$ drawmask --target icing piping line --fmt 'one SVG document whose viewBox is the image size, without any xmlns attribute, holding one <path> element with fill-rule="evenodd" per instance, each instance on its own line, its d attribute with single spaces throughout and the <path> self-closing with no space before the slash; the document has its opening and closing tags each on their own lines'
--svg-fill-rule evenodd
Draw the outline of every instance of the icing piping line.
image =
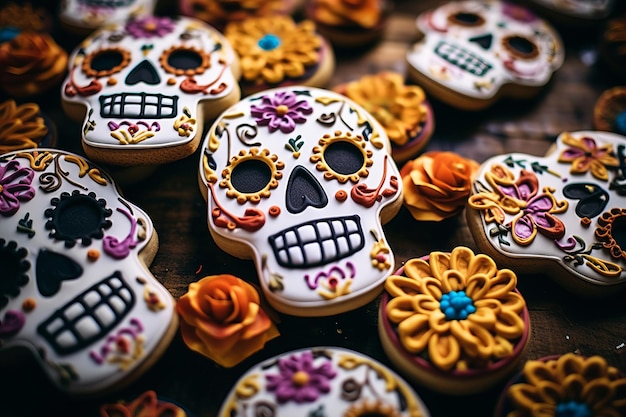
<svg viewBox="0 0 626 417">
<path fill-rule="evenodd" d="M 233 214 L 224 209 L 215 196 L 215 191 L 213 183 L 208 183 L 212 199 L 216 206 L 212 211 L 212 217 L 216 226 L 233 230 L 237 228 L 241 228 L 250 232 L 255 232 L 265 225 L 265 215 L 261 210 L 254 208 L 247 208 L 244 213 L 244 217 L 240 217 Z"/>
</svg>

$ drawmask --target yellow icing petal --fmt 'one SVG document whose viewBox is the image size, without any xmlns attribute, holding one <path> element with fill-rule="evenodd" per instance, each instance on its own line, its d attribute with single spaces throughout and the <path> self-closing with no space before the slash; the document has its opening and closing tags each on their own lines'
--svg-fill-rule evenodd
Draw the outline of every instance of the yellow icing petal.
<svg viewBox="0 0 626 417">
<path fill-rule="evenodd" d="M 413 278 L 432 277 L 432 273 L 431 268 L 428 262 L 422 259 L 414 258 L 406 262 L 404 266 L 404 274 L 409 277 Z"/>
<path fill-rule="evenodd" d="M 435 332 L 439 334 L 443 334 L 449 332 L 450 326 L 451 321 L 448 321 L 444 313 L 439 309 L 432 312 L 429 316 L 429 324 L 431 329 Z"/>
<path fill-rule="evenodd" d="M 485 298 L 494 298 L 498 299 L 504 297 L 505 297 L 515 289 L 517 283 L 517 279 L 516 274 L 512 271 L 508 269 L 502 269 L 498 270 L 495 276 L 491 275 L 489 292 L 488 290 L 484 297 Z"/>
<path fill-rule="evenodd" d="M 535 360 L 531 360 L 526 362 L 523 372 L 526 379 L 530 384 L 536 384 L 543 380 L 547 380 L 555 382 L 559 382 L 559 379 L 555 376 L 554 366 L 550 366 L 550 363 L 545 363 L 541 361 Z"/>
<path fill-rule="evenodd" d="M 472 250 L 466 247 L 457 247 L 450 253 L 450 260 L 449 269 L 453 269 L 459 271 L 462 275 L 469 276 L 471 273 L 470 265 L 474 258 L 474 254 Z"/>
<path fill-rule="evenodd" d="M 573 399 L 577 401 L 584 401 L 582 394 L 584 387 L 587 382 L 584 377 L 578 374 L 572 374 L 566 376 L 562 380 L 561 385 L 562 383 L 563 395 L 564 397 Z"/>
<path fill-rule="evenodd" d="M 419 282 L 411 278 L 397 275 L 393 275 L 388 277 L 385 282 L 384 286 L 386 291 L 393 297 L 397 297 L 405 295 L 413 295 L 421 293 L 421 287 Z"/>
<path fill-rule="evenodd" d="M 428 352 L 430 360 L 436 367 L 445 371 L 451 370 L 458 361 L 460 357 L 460 347 L 458 342 L 452 335 L 442 335 L 435 333 L 430 338 L 428 342 Z"/>
<path fill-rule="evenodd" d="M 471 357 L 486 359 L 490 358 L 495 346 L 494 338 L 488 330 L 477 324 L 466 320 L 462 321 L 452 320 L 450 323 L 450 330 L 459 343 L 462 347 L 463 351 Z"/>
<path fill-rule="evenodd" d="M 465 285 L 466 275 L 455 269 L 451 269 L 444 272 L 440 278 L 443 292 L 447 293 L 451 291 L 459 291 L 465 289 Z"/>
<path fill-rule="evenodd" d="M 508 357 L 512 354 L 514 349 L 514 345 L 508 340 L 500 336 L 495 336 L 494 340 L 495 344 L 493 354 L 494 358 L 499 359 Z"/>
<path fill-rule="evenodd" d="M 437 251 L 435 252 L 431 252 L 429 256 L 429 261 L 430 269 L 431 273 L 428 275 L 441 280 L 444 273 L 450 269 L 450 255 L 446 253 Z"/>
<path fill-rule="evenodd" d="M 537 404 L 542 402 L 542 399 L 537 389 L 534 385 L 523 383 L 519 383 L 511 386 L 507 393 L 508 396 L 512 402 L 518 408 L 529 411 Z M 520 413 L 520 415 L 524 415 L 526 413 Z"/>
<path fill-rule="evenodd" d="M 500 311 L 496 318 L 495 327 L 495 332 L 499 335 L 511 340 L 521 337 L 525 329 L 525 324 L 522 318 L 517 313 L 506 308 L 505 308 Z"/>
<path fill-rule="evenodd" d="M 400 323 L 398 327 L 399 337 L 404 348 L 411 353 L 418 353 L 423 351 L 426 347 L 433 334 L 433 330 L 429 328 L 429 324 L 428 317 L 424 315 L 413 315 Z"/>
<path fill-rule="evenodd" d="M 582 397 L 586 403 L 592 405 L 594 410 L 605 406 L 611 399 L 615 397 L 615 389 L 608 378 L 605 377 L 592 380 L 582 388 Z"/>
<path fill-rule="evenodd" d="M 399 323 L 408 318 L 415 315 L 414 303 L 411 297 L 405 296 L 402 296 L 391 299 L 387 304 L 386 307 L 386 313 L 389 320 L 395 323 Z"/>
<path fill-rule="evenodd" d="M 465 293 L 473 300 L 480 300 L 486 297 L 484 296 L 490 288 L 490 284 L 489 275 L 481 274 L 474 274 L 466 279 Z"/>
</svg>

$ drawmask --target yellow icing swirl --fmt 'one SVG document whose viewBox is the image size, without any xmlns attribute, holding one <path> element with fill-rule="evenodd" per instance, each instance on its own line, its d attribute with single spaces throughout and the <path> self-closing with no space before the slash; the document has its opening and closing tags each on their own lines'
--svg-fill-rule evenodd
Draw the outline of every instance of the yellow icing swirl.
<svg viewBox="0 0 626 417">
<path fill-rule="evenodd" d="M 617 368 L 609 366 L 602 356 L 581 357 L 570 352 L 557 358 L 544 361 L 540 360 L 531 360 L 526 363 L 523 370 L 523 382 L 515 383 L 508 389 L 507 394 L 513 405 L 513 410 L 508 413 L 507 417 L 574 415 L 563 412 L 559 414 L 559 410 L 567 409 L 580 411 L 579 415 L 616 417 L 626 415 L 626 379 Z"/>
<path fill-rule="evenodd" d="M 493 259 L 483 254 L 475 255 L 470 248 L 457 247 L 451 253 L 431 252 L 428 261 L 423 259 L 411 259 L 405 264 L 404 275 L 389 276 L 384 287 L 391 297 L 386 307 L 386 313 L 389 320 L 397 325 L 400 343 L 405 350 L 416 355 L 426 354 L 431 363 L 438 369 L 445 371 L 482 368 L 495 361 L 511 356 L 518 339 L 522 337 L 527 325 L 522 317 L 526 302 L 516 290 L 517 276 L 509 269 L 498 270 Z M 450 318 L 444 304 L 446 298 L 453 294 L 462 295 L 471 301 L 474 311 L 461 318 Z"/>
<path fill-rule="evenodd" d="M 225 35 L 239 56 L 243 74 L 243 78 L 247 81 L 264 82 L 274 84 L 282 82 L 286 78 L 294 79 L 303 76 L 308 68 L 317 64 L 319 60 L 319 51 L 323 44 L 322 38 L 316 34 L 315 25 L 312 21 L 306 20 L 296 24 L 290 16 L 253 17 L 241 22 L 230 22 L 225 29 Z"/>
<path fill-rule="evenodd" d="M 47 135 L 49 130 L 40 114 L 40 109 L 38 105 L 34 103 L 26 103 L 18 106 L 14 100 L 8 100 L 0 104 L 0 154 L 23 149 L 37 148 L 46 135 Z"/>
</svg>

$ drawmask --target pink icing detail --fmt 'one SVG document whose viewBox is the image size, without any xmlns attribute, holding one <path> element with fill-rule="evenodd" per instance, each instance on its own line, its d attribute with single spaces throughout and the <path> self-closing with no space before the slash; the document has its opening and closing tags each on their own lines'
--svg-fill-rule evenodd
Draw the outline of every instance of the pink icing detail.
<svg viewBox="0 0 626 417">
<path fill-rule="evenodd" d="M 175 27 L 173 20 L 167 17 L 148 16 L 143 18 L 129 21 L 126 25 L 126 30 L 134 39 L 149 38 L 160 38 L 172 32 Z"/>
<path fill-rule="evenodd" d="M 507 185 L 499 184 L 498 187 L 502 194 L 511 197 L 525 201 L 530 200 L 537 193 L 539 186 L 537 177 L 533 174 L 525 170 L 521 170 L 519 179 L 512 185 Z"/>
<path fill-rule="evenodd" d="M 11 336 L 19 332 L 23 327 L 26 321 L 26 318 L 23 312 L 16 310 L 7 310 L 5 314 L 4 320 L 0 323 L 0 337 L 6 337 Z"/>
<path fill-rule="evenodd" d="M 329 282 L 332 277 L 339 275 L 340 279 L 342 280 L 346 278 L 346 274 L 344 270 L 338 266 L 332 266 L 328 272 L 320 271 L 312 281 L 311 278 L 308 274 L 305 275 L 305 279 L 307 284 L 310 289 L 316 289 L 318 285 L 318 281 L 323 278 L 329 278 Z M 349 274 L 351 279 L 355 277 L 355 273 L 356 271 L 354 266 L 351 262 L 347 262 L 346 266 L 349 270 Z M 335 280 L 335 284 L 338 282 Z"/>
<path fill-rule="evenodd" d="M 116 237 L 108 235 L 104 237 L 103 244 L 103 248 L 104 252 L 116 259 L 122 259 L 128 256 L 131 249 L 135 248 L 138 242 L 134 238 L 137 222 L 127 211 L 121 208 L 117 208 L 117 210 L 125 215 L 131 223 L 131 229 L 126 238 L 122 242 L 118 241 Z"/>
<path fill-rule="evenodd" d="M 100 354 L 95 351 L 91 351 L 90 354 L 91 359 L 99 365 L 103 364 L 107 356 L 112 352 L 111 346 L 116 344 L 119 338 L 125 335 L 129 335 L 132 340 L 136 340 L 139 335 L 143 332 L 143 327 L 138 319 L 132 318 L 130 322 L 131 327 L 122 328 L 114 335 L 109 336 L 106 341 L 104 345 L 100 348 Z"/>
<path fill-rule="evenodd" d="M 19 210 L 20 202 L 30 201 L 35 195 L 35 190 L 31 185 L 34 175 L 34 171 L 26 167 L 20 167 L 19 162 L 15 160 L 10 160 L 4 167 L 0 166 L 0 214 L 6 216 L 11 216 Z"/>
<path fill-rule="evenodd" d="M 259 125 L 264 126 L 268 126 L 270 133 L 279 129 L 284 133 L 289 133 L 293 131 L 297 123 L 303 123 L 307 120 L 304 116 L 312 113 L 313 109 L 307 101 L 303 100 L 297 101 L 297 97 L 295 93 L 288 91 L 281 91 L 272 96 L 266 95 L 261 97 L 261 106 L 251 105 L 251 114 Z M 284 106 L 285 111 L 278 110 L 280 106 Z"/>
</svg>

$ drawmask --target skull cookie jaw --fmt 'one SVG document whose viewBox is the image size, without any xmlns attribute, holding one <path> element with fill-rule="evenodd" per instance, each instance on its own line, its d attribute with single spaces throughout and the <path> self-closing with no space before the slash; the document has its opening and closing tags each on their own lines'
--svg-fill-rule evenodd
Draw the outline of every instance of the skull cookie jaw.
<svg viewBox="0 0 626 417">
<path fill-rule="evenodd" d="M 240 92 L 237 82 L 239 75 L 239 63 L 227 40 L 215 29 L 196 19 L 148 16 L 130 20 L 98 30 L 82 42 L 72 54 L 68 74 L 62 88 L 62 105 L 68 116 L 82 123 L 82 146 L 88 157 L 94 161 L 117 166 L 159 165 L 181 159 L 193 154 L 200 142 L 205 121 L 213 118 L 225 108 L 239 100 Z"/>
<path fill-rule="evenodd" d="M 300 316 L 324 316 L 358 308 L 376 297 L 382 290 L 382 282 L 393 270 L 394 258 L 381 226 L 396 214 L 403 202 L 398 170 L 389 153 L 389 141 L 380 124 L 360 106 L 343 96 L 330 91 L 302 86 L 294 86 L 265 91 L 249 97 L 228 109 L 217 120 L 207 134 L 199 167 L 199 184 L 208 206 L 208 222 L 211 235 L 221 248 L 234 256 L 254 260 L 264 294 L 274 308 L 285 313 Z"/>
<path fill-rule="evenodd" d="M 145 212 L 122 198 L 110 176 L 80 156 L 56 150 L 41 148 L 33 150 L 4 154 L 0 159 L 0 260 L 2 264 L 0 294 L 0 358 L 17 350 L 28 350 L 58 389 L 74 396 L 102 394 L 123 387 L 148 369 L 161 355 L 175 334 L 178 321 L 174 309 L 175 301 L 169 293 L 152 275 L 147 267 L 157 252 L 158 238 L 151 221 Z"/>
<path fill-rule="evenodd" d="M 558 33 L 544 21 L 522 7 L 496 1 L 459 1 L 448 3 L 420 15 L 416 21 L 423 38 L 410 49 L 406 56 L 409 77 L 423 87 L 432 96 L 452 106 L 467 110 L 482 110 L 492 105 L 501 98 L 526 99 L 533 97 L 549 83 L 554 72 L 560 68 L 564 59 L 564 47 Z"/>
</svg>

